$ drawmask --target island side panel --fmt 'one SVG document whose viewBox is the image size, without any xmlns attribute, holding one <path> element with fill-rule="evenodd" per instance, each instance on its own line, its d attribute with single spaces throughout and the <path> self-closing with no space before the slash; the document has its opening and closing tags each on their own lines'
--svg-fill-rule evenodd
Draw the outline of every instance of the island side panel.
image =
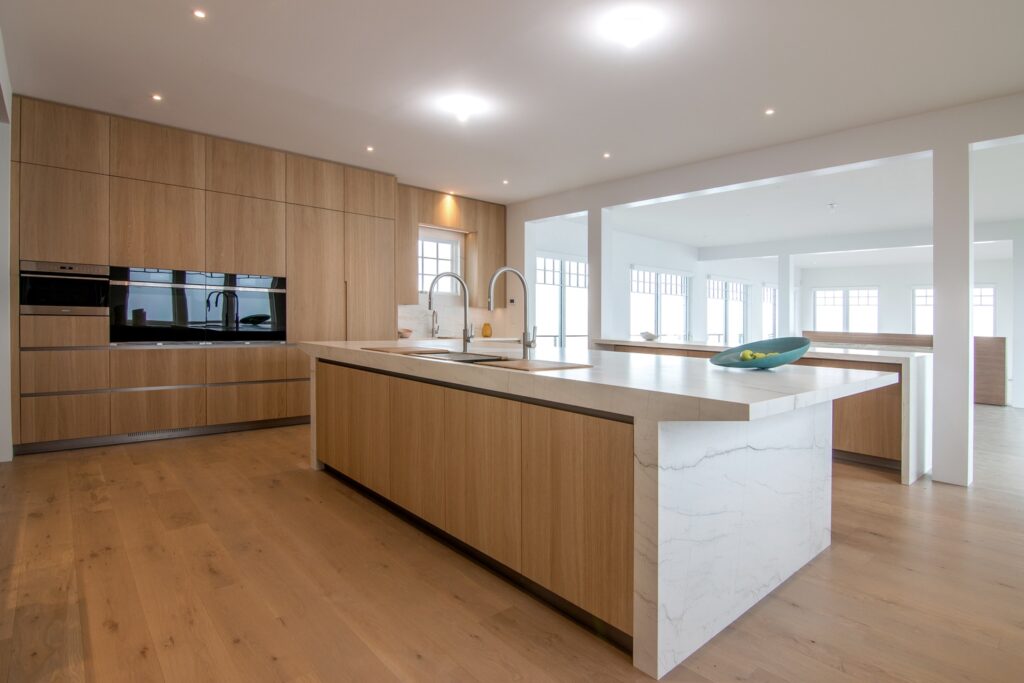
<svg viewBox="0 0 1024 683">
<path fill-rule="evenodd" d="M 324 467 L 323 463 L 318 459 L 317 450 L 317 426 L 316 379 L 317 359 L 314 355 L 309 357 L 310 371 L 310 379 L 309 383 L 310 397 L 310 428 L 309 432 L 310 440 L 310 465 L 313 470 L 322 470 Z"/>
<path fill-rule="evenodd" d="M 658 589 L 658 532 L 659 524 L 658 449 L 659 429 L 657 420 L 636 417 L 634 421 L 634 566 L 633 665 L 650 676 L 658 677 L 659 638 L 658 621 L 659 596 Z"/>
<path fill-rule="evenodd" d="M 653 625 L 657 632 L 657 678 L 667 673 L 831 544 L 831 507 L 832 405 L 823 403 L 789 413 L 750 422 L 663 422 L 658 427 L 657 483 L 657 623 L 646 626 L 645 638 Z"/>
</svg>

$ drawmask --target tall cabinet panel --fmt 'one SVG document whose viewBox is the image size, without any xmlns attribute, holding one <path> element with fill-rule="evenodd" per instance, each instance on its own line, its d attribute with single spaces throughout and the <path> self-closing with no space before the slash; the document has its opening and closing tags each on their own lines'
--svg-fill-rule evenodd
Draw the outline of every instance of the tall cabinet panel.
<svg viewBox="0 0 1024 683">
<path fill-rule="evenodd" d="M 396 378 L 390 378 L 390 403 L 391 436 L 390 445 L 390 487 L 392 500 L 411 512 L 440 528 L 444 528 L 445 522 L 444 474 L 445 456 L 445 389 L 439 386 Z"/>
<path fill-rule="evenodd" d="M 219 272 L 284 276 L 286 268 L 286 209 L 284 203 L 207 191 L 206 222 L 206 266 L 209 271 Z"/>
<path fill-rule="evenodd" d="M 208 190 L 285 202 L 286 170 L 286 153 L 267 148 L 220 138 L 210 137 L 206 143 L 206 186 Z"/>
<path fill-rule="evenodd" d="M 20 259 L 108 265 L 109 213 L 109 176 L 28 164 L 22 164 L 21 172 L 20 225 Z"/>
<path fill-rule="evenodd" d="M 105 174 L 109 173 L 109 131 L 110 119 L 108 115 L 68 106 L 27 98 L 23 98 L 21 106 L 21 160 L 28 163 L 52 166 L 73 170 Z"/>
<path fill-rule="evenodd" d="M 345 167 L 340 164 L 298 155 L 287 154 L 287 203 L 297 204 L 341 211 L 345 210 Z"/>
<path fill-rule="evenodd" d="M 346 281 L 347 333 L 348 340 L 386 340 L 396 338 L 396 318 L 394 266 L 394 221 L 346 213 L 345 222 Z"/>
<path fill-rule="evenodd" d="M 351 167 L 345 167 L 345 212 L 391 219 L 395 219 L 396 185 L 396 180 L 394 176 L 373 171 Z"/>
<path fill-rule="evenodd" d="M 110 214 L 110 260 L 113 265 L 188 270 L 202 270 L 205 260 L 204 237 L 205 232 L 204 207 L 204 191 L 157 183 L 114 177 L 110 179 L 111 185 Z"/>
<path fill-rule="evenodd" d="M 205 136 L 188 131 L 126 118 L 112 117 L 110 131 L 110 171 L 111 175 L 201 189 L 205 188 L 206 179 L 205 158 Z"/>
<path fill-rule="evenodd" d="M 288 204 L 287 209 L 287 270 L 288 296 L 287 319 L 288 342 L 339 340 L 346 338 L 346 298 L 345 294 L 346 262 L 345 215 L 340 212 Z"/>
</svg>

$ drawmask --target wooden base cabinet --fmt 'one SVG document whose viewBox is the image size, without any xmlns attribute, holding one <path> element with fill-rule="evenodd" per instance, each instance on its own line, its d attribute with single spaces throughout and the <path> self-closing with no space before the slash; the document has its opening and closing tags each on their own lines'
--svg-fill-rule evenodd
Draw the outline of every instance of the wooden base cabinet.
<svg viewBox="0 0 1024 683">
<path fill-rule="evenodd" d="M 207 421 L 206 389 L 202 387 L 183 388 L 140 391 L 114 392 L 110 394 L 111 426 L 111 434 L 119 434 L 205 426 Z"/>
<path fill-rule="evenodd" d="M 439 528 L 445 528 L 445 388 L 425 383 L 391 378 L 389 388 L 391 433 L 390 442 L 390 481 L 391 499 L 399 505 Z"/>
<path fill-rule="evenodd" d="M 51 396 L 23 397 L 21 401 L 21 427 L 22 443 L 30 443 L 110 435 L 110 393 L 100 393 Z"/>
</svg>

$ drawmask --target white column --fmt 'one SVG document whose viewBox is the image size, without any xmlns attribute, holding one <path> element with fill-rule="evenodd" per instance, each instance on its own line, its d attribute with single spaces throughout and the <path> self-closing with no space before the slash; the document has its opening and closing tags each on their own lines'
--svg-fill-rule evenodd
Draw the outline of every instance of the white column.
<svg viewBox="0 0 1024 683">
<path fill-rule="evenodd" d="M 933 480 L 969 487 L 973 479 L 973 364 L 972 293 L 974 277 L 974 232 L 971 196 L 971 156 L 967 143 L 951 143 L 933 150 L 933 199 L 934 361 Z"/>
<path fill-rule="evenodd" d="M 764 287 L 763 283 L 755 283 L 748 286 L 748 293 L 749 299 L 747 303 L 746 330 L 745 342 L 750 342 L 757 341 L 762 339 L 763 320 L 763 291 Z"/>
<path fill-rule="evenodd" d="M 1012 391 L 1011 404 L 1016 407 L 1024 407 L 1024 233 L 1013 240 L 1013 336 L 1011 352 L 1011 376 L 1013 380 L 1011 386 Z"/>
<path fill-rule="evenodd" d="M 778 262 L 778 337 L 795 336 L 801 331 L 796 329 L 796 319 L 797 321 L 794 282 L 794 269 L 791 254 L 779 254 Z"/>
<path fill-rule="evenodd" d="M 707 342 L 707 275 L 703 273 L 697 273 L 692 278 L 690 284 L 691 288 L 690 301 L 690 333 L 691 341 L 702 343 Z"/>
<path fill-rule="evenodd" d="M 588 233 L 587 240 L 588 262 L 588 332 L 590 340 L 598 339 L 603 337 L 601 324 L 602 288 L 602 209 L 599 207 L 588 209 Z"/>
</svg>

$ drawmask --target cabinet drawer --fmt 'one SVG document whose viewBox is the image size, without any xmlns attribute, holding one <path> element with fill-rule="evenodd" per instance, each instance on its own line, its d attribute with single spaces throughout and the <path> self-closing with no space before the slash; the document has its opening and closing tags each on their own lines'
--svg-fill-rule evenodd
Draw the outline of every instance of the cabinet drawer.
<svg viewBox="0 0 1024 683">
<path fill-rule="evenodd" d="M 206 384 L 206 349 L 177 349 L 155 348 L 153 349 L 115 349 L 111 351 L 110 366 L 111 386 L 115 388 L 138 387 L 151 387 Z"/>
<path fill-rule="evenodd" d="M 102 316 L 20 316 L 20 344 L 22 348 L 78 346 L 106 346 L 109 342 L 109 318 Z"/>
<path fill-rule="evenodd" d="M 78 391 L 109 388 L 109 350 L 74 350 L 72 351 L 21 351 L 21 394 Z"/>
<path fill-rule="evenodd" d="M 110 396 L 111 424 L 111 434 L 119 434 L 179 428 L 191 428 L 206 425 L 206 389 L 201 387 L 189 388 L 145 391 L 112 392 Z"/>
<path fill-rule="evenodd" d="M 310 376 L 310 357 L 297 346 L 289 346 L 287 349 L 287 375 L 289 379 L 308 379 Z"/>
<path fill-rule="evenodd" d="M 287 382 L 271 382 L 232 385 L 214 386 L 207 387 L 207 422 L 211 425 L 284 418 L 287 413 Z"/>
<path fill-rule="evenodd" d="M 287 349 L 284 345 L 274 346 L 232 347 L 209 349 L 207 359 L 207 383 L 213 384 L 220 383 L 286 379 L 287 375 Z"/>
<path fill-rule="evenodd" d="M 29 397 L 21 398 L 21 429 L 22 443 L 28 443 L 109 435 L 110 431 L 110 406 L 108 393 L 96 393 L 59 396 Z"/>
<path fill-rule="evenodd" d="M 311 400 L 310 391 L 310 382 L 307 380 L 298 380 L 286 382 L 287 392 L 287 417 L 300 417 L 310 415 Z"/>
</svg>

